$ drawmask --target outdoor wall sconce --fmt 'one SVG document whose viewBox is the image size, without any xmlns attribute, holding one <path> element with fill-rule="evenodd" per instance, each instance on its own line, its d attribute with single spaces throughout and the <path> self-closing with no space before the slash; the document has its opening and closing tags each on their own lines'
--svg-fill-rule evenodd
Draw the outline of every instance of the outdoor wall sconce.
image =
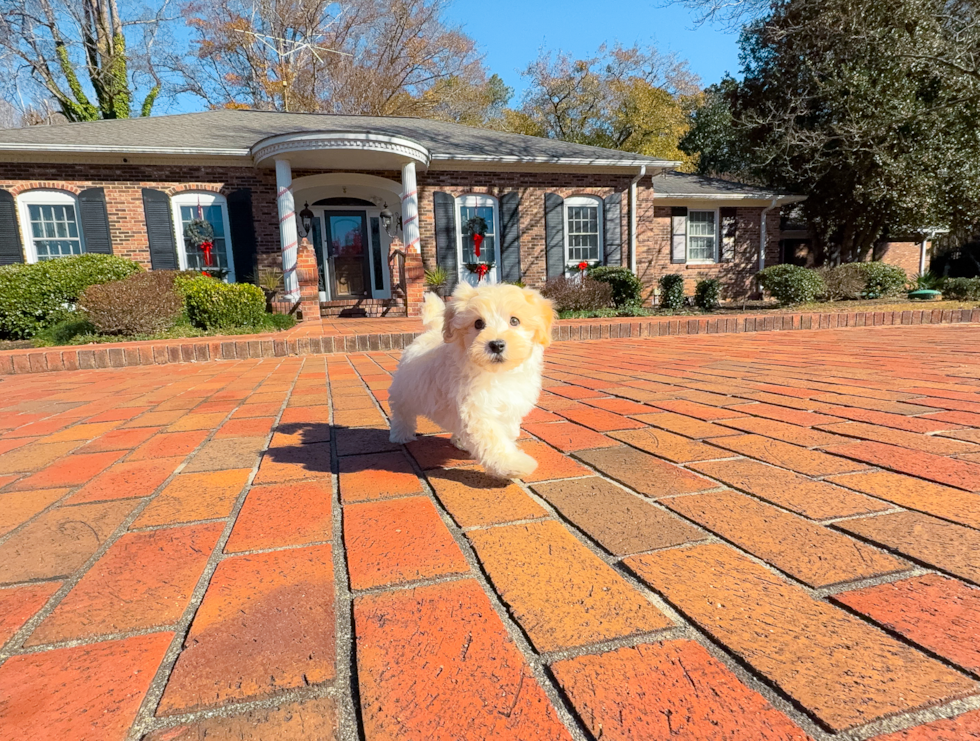
<svg viewBox="0 0 980 741">
<path fill-rule="evenodd" d="M 380 219 L 385 230 L 389 237 L 394 237 L 398 230 L 402 230 L 402 221 L 401 216 L 397 216 L 397 226 L 394 234 L 392 231 L 392 226 L 395 219 L 394 214 L 388 209 L 386 201 L 380 214 Z"/>
<path fill-rule="evenodd" d="M 303 211 L 300 211 L 299 215 L 301 222 L 301 226 L 303 233 L 302 237 L 308 237 L 312 229 L 314 214 L 309 208 L 308 202 L 305 202 Z"/>
</svg>

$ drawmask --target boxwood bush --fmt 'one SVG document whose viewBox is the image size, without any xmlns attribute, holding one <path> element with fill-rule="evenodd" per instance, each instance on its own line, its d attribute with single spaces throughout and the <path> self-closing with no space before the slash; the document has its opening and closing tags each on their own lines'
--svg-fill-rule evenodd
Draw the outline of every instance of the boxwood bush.
<svg viewBox="0 0 980 741">
<path fill-rule="evenodd" d="M 702 279 L 696 284 L 695 293 L 695 304 L 700 308 L 704 310 L 714 310 L 719 306 L 721 285 L 719 279 Z"/>
<path fill-rule="evenodd" d="M 62 321 L 70 316 L 82 292 L 90 286 L 120 280 L 143 269 L 135 261 L 112 255 L 86 254 L 48 260 L 31 264 L 17 264 L 0 267 L 0 338 L 23 339 L 32 337 L 42 329 Z"/>
<path fill-rule="evenodd" d="M 265 325 L 265 295 L 259 287 L 252 284 L 242 283 L 229 284 L 207 276 L 199 276 L 183 283 L 182 288 L 188 317 L 193 324 L 207 330 L 218 329 L 226 327 L 255 327 Z"/>
<path fill-rule="evenodd" d="M 825 291 L 824 281 L 816 271 L 791 264 L 780 264 L 765 269 L 756 274 L 763 289 L 775 298 L 782 306 L 812 302 Z"/>
<path fill-rule="evenodd" d="M 906 272 L 900 267 L 879 262 L 860 263 L 860 269 L 864 279 L 864 285 L 863 298 L 872 299 L 896 295 L 904 293 L 908 278 Z"/>
<path fill-rule="evenodd" d="M 638 306 L 642 304 L 643 285 L 637 276 L 628 268 L 619 266 L 599 266 L 588 270 L 588 277 L 596 281 L 609 284 L 612 288 L 612 298 L 616 307 Z"/>
<path fill-rule="evenodd" d="M 660 307 L 675 310 L 681 308 L 684 304 L 684 279 L 682 275 L 676 274 L 665 274 L 659 279 L 660 295 Z"/>
<path fill-rule="evenodd" d="M 980 301 L 980 277 L 976 278 L 948 278 L 943 285 L 942 294 L 944 299 L 968 301 Z"/>
</svg>

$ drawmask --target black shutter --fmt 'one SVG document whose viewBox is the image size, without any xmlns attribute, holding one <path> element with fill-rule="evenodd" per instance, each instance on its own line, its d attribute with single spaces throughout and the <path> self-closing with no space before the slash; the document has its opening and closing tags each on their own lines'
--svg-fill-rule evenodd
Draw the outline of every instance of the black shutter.
<svg viewBox="0 0 980 741">
<path fill-rule="evenodd" d="M 86 253 L 112 254 L 112 248 L 109 223 L 104 188 L 90 188 L 81 192 L 78 196 L 81 228 Z"/>
<path fill-rule="evenodd" d="M 151 266 L 152 270 L 178 270 L 178 264 L 174 231 L 174 224 L 172 216 L 170 198 L 165 192 L 153 189 L 145 188 L 142 192 L 144 215 L 150 255 Z"/>
<path fill-rule="evenodd" d="M 721 262 L 733 262 L 735 254 L 736 228 L 737 220 L 735 207 L 724 207 L 720 209 L 721 242 L 720 259 Z"/>
<path fill-rule="evenodd" d="M 687 221 L 688 209 L 685 207 L 671 207 L 671 263 L 676 264 L 681 264 L 686 263 L 687 235 Z"/>
<path fill-rule="evenodd" d="M 236 282 L 258 281 L 257 268 L 257 243 L 253 215 L 251 189 L 244 188 L 232 192 L 227 197 L 232 255 Z"/>
<path fill-rule="evenodd" d="M 521 198 L 520 194 L 516 192 L 505 193 L 500 198 L 501 258 L 501 272 L 503 280 L 507 282 L 516 282 L 521 280 L 519 206 Z"/>
<path fill-rule="evenodd" d="M 15 198 L 9 191 L 0 190 L 0 265 L 6 265 L 25 262 L 19 230 L 17 210 Z"/>
<path fill-rule="evenodd" d="M 616 193 L 604 198 L 604 213 L 603 217 L 604 227 L 604 265 L 621 266 L 623 262 L 622 239 L 622 219 L 621 215 L 622 193 Z"/>
<path fill-rule="evenodd" d="M 446 271 L 447 276 L 446 290 L 451 291 L 458 281 L 457 240 L 455 209 L 455 198 L 449 193 L 437 191 L 433 193 L 434 219 L 435 225 L 436 260 L 439 267 Z"/>
<path fill-rule="evenodd" d="M 552 193 L 545 193 L 545 200 L 546 264 L 546 275 L 548 279 L 564 275 L 565 267 L 564 224 L 564 201 L 559 195 Z"/>
</svg>

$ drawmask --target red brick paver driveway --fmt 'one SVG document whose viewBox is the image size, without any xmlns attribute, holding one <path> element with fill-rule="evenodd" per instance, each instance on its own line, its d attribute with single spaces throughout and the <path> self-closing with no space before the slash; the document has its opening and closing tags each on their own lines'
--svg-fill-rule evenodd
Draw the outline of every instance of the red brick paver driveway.
<svg viewBox="0 0 980 741">
<path fill-rule="evenodd" d="M 245 361 L 9 377 L 0 382 L 0 737 L 5 741 L 299 739 L 866 739 L 913 741 L 980 739 L 980 327 L 969 325 L 558 343 L 548 353 L 546 391 L 526 423 L 524 445 L 541 466 L 526 482 L 502 485 L 489 479 L 435 429 L 405 449 L 386 442 L 386 389 L 397 358 L 387 353 Z"/>
</svg>

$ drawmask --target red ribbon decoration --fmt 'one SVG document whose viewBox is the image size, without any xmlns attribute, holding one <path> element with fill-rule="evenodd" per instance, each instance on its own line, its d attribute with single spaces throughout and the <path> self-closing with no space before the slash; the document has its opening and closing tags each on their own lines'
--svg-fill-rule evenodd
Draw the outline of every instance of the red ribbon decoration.
<svg viewBox="0 0 980 741">
<path fill-rule="evenodd" d="M 578 267 L 580 271 L 585 271 L 589 267 L 588 263 L 583 261 L 578 264 Z"/>
<path fill-rule="evenodd" d="M 474 252 L 476 257 L 481 257 L 481 246 L 484 239 L 482 235 L 478 234 L 474 234 L 473 237 L 474 248 Z"/>
<path fill-rule="evenodd" d="M 212 263 L 211 252 L 214 246 L 211 241 L 205 241 L 201 243 L 200 248 L 204 253 L 204 260 L 205 266 L 211 267 Z"/>
<path fill-rule="evenodd" d="M 475 271 L 478 277 L 478 280 L 482 280 L 488 273 L 490 268 L 489 264 L 483 263 L 477 265 Z"/>
</svg>

